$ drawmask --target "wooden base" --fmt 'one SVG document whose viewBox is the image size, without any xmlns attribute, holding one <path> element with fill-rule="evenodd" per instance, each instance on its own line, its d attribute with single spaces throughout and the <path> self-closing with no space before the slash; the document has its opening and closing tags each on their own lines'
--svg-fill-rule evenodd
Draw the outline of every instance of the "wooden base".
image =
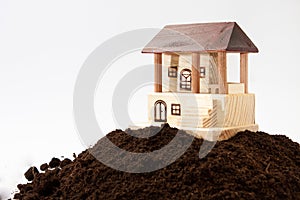
<svg viewBox="0 0 300 200">
<path fill-rule="evenodd" d="M 254 125 L 240 126 L 236 127 L 212 128 L 206 128 L 188 129 L 190 130 L 182 129 L 184 130 L 188 133 L 196 137 L 202 139 L 200 138 L 210 141 L 219 141 L 226 140 L 234 136 L 239 132 L 245 131 L 248 130 L 253 132 L 257 132 L 258 130 L 258 125 L 256 124 L 252 124 Z"/>
<path fill-rule="evenodd" d="M 259 128 L 257 124 L 254 124 L 250 125 L 233 127 L 215 128 L 196 128 L 178 127 L 175 128 L 186 131 L 188 134 L 192 135 L 197 138 L 206 140 L 211 141 L 221 141 L 226 140 L 234 136 L 239 132 L 245 131 L 248 130 L 253 132 L 257 132 Z M 140 123 L 142 124 L 137 124 L 130 126 L 129 127 L 129 128 L 134 129 L 140 129 L 154 124 Z"/>
</svg>

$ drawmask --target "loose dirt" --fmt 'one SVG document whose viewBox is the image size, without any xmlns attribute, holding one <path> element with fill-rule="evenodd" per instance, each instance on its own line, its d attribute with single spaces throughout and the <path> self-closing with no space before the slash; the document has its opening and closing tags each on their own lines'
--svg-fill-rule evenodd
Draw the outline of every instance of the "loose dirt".
<svg viewBox="0 0 300 200">
<path fill-rule="evenodd" d="M 61 160 L 54 158 L 48 163 L 43 163 L 40 167 L 32 167 L 24 174 L 29 183 L 17 185 L 19 192 L 13 196 L 17 199 L 136 199 L 300 199 L 300 149 L 299 144 L 282 135 L 270 135 L 266 133 L 244 131 L 225 141 L 218 142 L 206 157 L 199 159 L 199 150 L 204 140 L 195 138 L 191 145 L 183 155 L 170 165 L 159 170 L 147 173 L 129 173 L 116 170 L 106 166 L 93 157 L 89 151 L 101 151 L 101 138 L 93 148 L 84 151 L 73 160 L 67 159 Z M 150 152 L 158 150 L 166 145 L 178 134 L 182 141 L 191 137 L 183 132 L 165 125 L 162 129 L 155 127 L 149 127 L 138 130 L 127 130 L 127 133 L 120 130 L 113 131 L 107 135 L 109 140 L 122 149 L 132 152 Z M 133 135 L 151 136 L 154 132 L 159 132 L 150 138 L 138 138 Z M 132 166 L 140 164 L 133 161 Z"/>
</svg>

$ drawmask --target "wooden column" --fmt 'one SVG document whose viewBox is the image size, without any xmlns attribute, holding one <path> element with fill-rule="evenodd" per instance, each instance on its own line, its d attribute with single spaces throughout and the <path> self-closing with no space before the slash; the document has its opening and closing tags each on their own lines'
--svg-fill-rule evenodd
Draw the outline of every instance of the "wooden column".
<svg viewBox="0 0 300 200">
<path fill-rule="evenodd" d="M 162 92 L 162 54 L 160 53 L 154 53 L 154 92 Z"/>
<path fill-rule="evenodd" d="M 223 52 L 218 52 L 218 61 L 217 61 L 219 76 L 219 81 L 220 89 L 219 93 L 222 94 L 226 94 L 228 93 L 227 76 L 227 64 L 226 53 L 225 51 Z"/>
<path fill-rule="evenodd" d="M 192 64 L 191 81 L 192 93 L 200 93 L 200 54 L 198 53 L 192 53 Z"/>
<path fill-rule="evenodd" d="M 248 92 L 248 53 L 240 53 L 240 83 L 244 83 L 245 91 L 246 95 Z"/>
</svg>

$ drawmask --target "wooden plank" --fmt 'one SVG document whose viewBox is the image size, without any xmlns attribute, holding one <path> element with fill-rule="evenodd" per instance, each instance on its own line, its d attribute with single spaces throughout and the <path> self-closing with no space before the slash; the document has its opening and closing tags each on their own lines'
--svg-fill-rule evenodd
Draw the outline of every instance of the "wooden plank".
<svg viewBox="0 0 300 200">
<path fill-rule="evenodd" d="M 239 132 L 246 131 L 246 130 L 254 132 L 258 131 L 258 125 L 254 124 L 249 125 L 237 127 L 233 127 L 228 129 L 224 129 L 221 133 L 218 138 L 218 141 L 226 140 L 234 136 Z"/>
<path fill-rule="evenodd" d="M 222 52 L 218 52 L 218 59 L 217 63 L 219 75 L 220 94 L 226 94 L 228 93 L 227 78 L 227 59 L 226 52 L 224 51 L 220 51 Z"/>
<path fill-rule="evenodd" d="M 248 53 L 240 53 L 240 83 L 244 83 L 245 91 L 245 93 L 248 93 Z"/>
<path fill-rule="evenodd" d="M 167 54 L 165 53 L 161 56 L 163 56 L 163 60 L 162 73 L 163 79 L 162 79 L 164 88 L 163 86 L 162 90 L 164 90 L 161 92 L 177 92 L 178 76 L 178 70 L 176 76 L 177 77 L 169 77 L 168 73 L 169 69 L 169 67 L 177 67 L 177 71 L 178 69 L 179 54 L 173 54 L 169 53 Z"/>
<path fill-rule="evenodd" d="M 254 124 L 249 124 L 251 125 L 233 127 L 227 128 L 211 128 L 213 127 L 205 128 L 194 128 L 194 129 L 182 127 L 177 127 L 184 130 L 188 133 L 200 139 L 204 139 L 210 141 L 219 141 L 226 140 L 232 137 L 238 133 L 239 132 L 247 130 L 254 132 L 258 131 L 258 125 Z"/>
<path fill-rule="evenodd" d="M 192 73 L 191 71 L 192 79 L 192 93 L 200 93 L 200 54 L 198 53 L 192 53 Z"/>
<path fill-rule="evenodd" d="M 178 67 L 179 58 L 179 54 L 171 54 L 171 57 L 170 66 L 177 66 Z"/>
<path fill-rule="evenodd" d="M 245 88 L 243 83 L 228 83 L 228 94 L 244 94 L 245 92 Z"/>
<path fill-rule="evenodd" d="M 154 56 L 154 92 L 162 92 L 162 54 L 160 53 L 155 53 Z"/>
</svg>

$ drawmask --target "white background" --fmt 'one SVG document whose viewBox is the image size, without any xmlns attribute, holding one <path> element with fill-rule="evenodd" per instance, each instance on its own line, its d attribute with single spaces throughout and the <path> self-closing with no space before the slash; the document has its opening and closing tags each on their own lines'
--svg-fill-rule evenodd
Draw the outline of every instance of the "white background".
<svg viewBox="0 0 300 200">
<path fill-rule="evenodd" d="M 300 0 L 278 0 L 266 1 L 256 0 L 248 1 L 232 0 L 222 1 L 212 0 L 208 1 L 194 0 L 177 1 L 171 0 L 132 1 L 116 0 L 109 1 L 89 0 L 54 0 L 50 1 L 34 0 L 0 0 L 0 138 L 0 195 L 6 196 L 13 191 L 17 183 L 22 181 L 22 174 L 31 165 L 39 165 L 50 160 L 54 156 L 58 157 L 62 156 L 71 157 L 73 152 L 79 153 L 86 148 L 81 143 L 73 121 L 72 104 L 72 96 L 75 80 L 82 64 L 87 57 L 98 45 L 115 35 L 138 28 L 161 28 L 167 24 L 225 21 L 236 21 L 259 48 L 260 53 L 250 55 L 250 83 L 249 90 L 256 94 L 256 118 L 261 130 L 273 134 L 285 134 L 293 140 L 300 143 L 300 128 L 299 124 L 300 102 L 299 54 L 300 40 Z M 149 64 L 152 60 L 152 56 L 139 54 L 141 60 L 132 62 Z M 135 112 L 137 116 L 145 115 L 146 107 Z M 107 124 L 107 130 L 111 130 L 115 127 L 113 120 Z M 124 62 L 122 68 L 125 73 L 130 62 Z M 109 93 L 103 93 L 99 94 L 108 99 Z"/>
</svg>

